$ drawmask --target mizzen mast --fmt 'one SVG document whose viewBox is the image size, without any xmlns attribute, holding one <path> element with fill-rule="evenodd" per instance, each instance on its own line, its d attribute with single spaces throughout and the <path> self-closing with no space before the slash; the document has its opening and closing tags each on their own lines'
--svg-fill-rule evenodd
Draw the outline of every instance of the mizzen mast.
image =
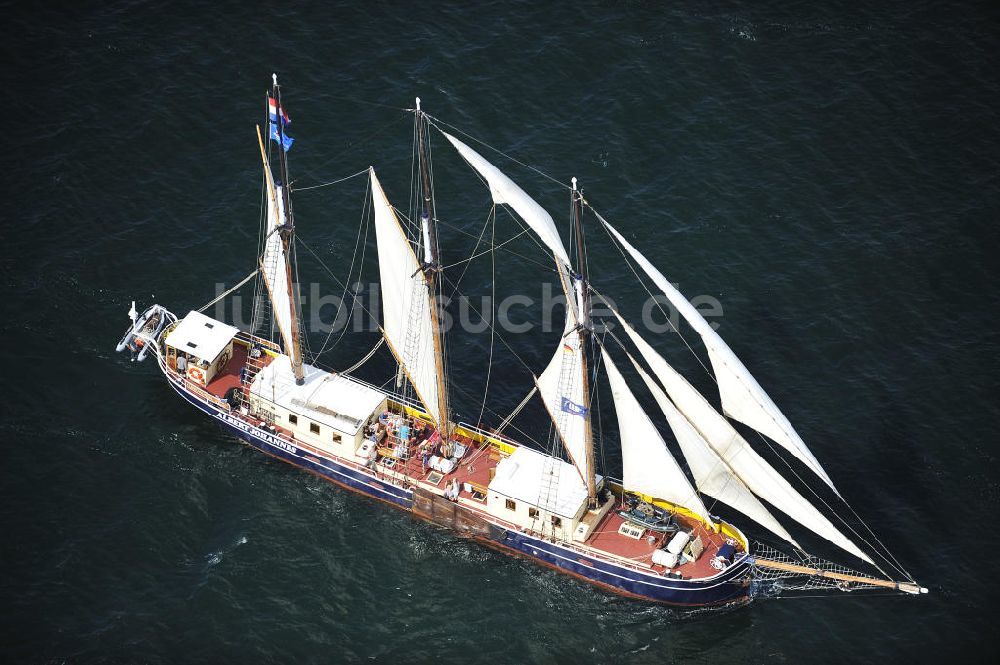
<svg viewBox="0 0 1000 665">
<path fill-rule="evenodd" d="M 584 429 L 584 449 L 589 471 L 584 479 L 587 487 L 589 505 L 594 508 L 597 504 L 596 477 L 596 463 L 594 450 L 590 402 L 590 387 L 587 362 L 589 347 L 589 339 L 592 332 L 591 311 L 587 262 L 582 223 L 582 209 L 583 197 L 577 186 L 577 179 L 573 176 L 571 195 L 571 217 L 573 221 L 576 240 L 576 264 L 579 272 L 572 278 L 576 297 L 577 319 L 577 329 L 575 333 L 579 336 L 580 352 L 580 366 L 582 389 Z"/>
<path fill-rule="evenodd" d="M 450 439 L 449 410 L 443 337 L 439 319 L 439 275 L 441 268 L 437 238 L 433 191 L 430 168 L 430 149 L 427 128 L 428 123 L 426 114 L 422 111 L 419 96 L 416 100 L 416 119 L 418 139 L 418 163 L 421 185 L 421 197 L 420 224 L 422 237 L 423 253 L 421 269 L 426 281 L 429 299 L 429 311 L 433 338 L 434 360 L 438 399 L 438 414 L 431 414 L 437 419 L 438 429 L 443 441 Z"/>
<path fill-rule="evenodd" d="M 290 358 L 292 371 L 297 385 L 304 385 L 304 372 L 302 355 L 298 299 L 296 284 L 293 278 L 292 263 L 292 253 L 294 246 L 294 219 L 290 198 L 287 161 L 284 130 L 285 116 L 280 96 L 280 87 L 277 82 L 277 75 L 272 73 L 272 96 L 276 105 L 277 117 L 274 122 L 278 138 L 279 176 L 276 189 L 280 192 L 281 202 L 285 215 L 283 222 L 277 229 L 282 242 L 286 275 L 286 284 L 290 309 L 290 326 L 291 332 L 290 347 L 287 351 Z"/>
</svg>

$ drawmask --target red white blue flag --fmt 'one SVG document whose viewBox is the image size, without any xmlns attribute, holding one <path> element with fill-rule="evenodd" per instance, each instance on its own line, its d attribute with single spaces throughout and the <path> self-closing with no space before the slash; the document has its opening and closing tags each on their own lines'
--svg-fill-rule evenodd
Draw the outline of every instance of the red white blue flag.
<svg viewBox="0 0 1000 665">
<path fill-rule="evenodd" d="M 275 99 L 269 96 L 268 97 L 269 118 L 271 122 L 277 122 L 278 117 L 277 115 L 278 105 Z M 286 125 L 290 124 L 290 120 L 287 113 L 283 107 L 281 109 L 281 114 L 283 118 L 283 124 Z"/>
</svg>

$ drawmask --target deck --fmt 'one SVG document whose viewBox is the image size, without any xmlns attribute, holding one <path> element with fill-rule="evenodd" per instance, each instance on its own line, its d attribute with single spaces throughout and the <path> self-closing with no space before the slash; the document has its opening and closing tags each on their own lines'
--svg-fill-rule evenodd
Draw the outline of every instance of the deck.
<svg viewBox="0 0 1000 665">
<path fill-rule="evenodd" d="M 373 470 L 377 477 L 413 486 L 421 486 L 443 494 L 450 481 L 456 478 L 460 485 L 459 503 L 473 511 L 485 510 L 486 491 L 497 465 L 506 454 L 492 444 L 478 441 L 468 436 L 457 434 L 452 439 L 466 447 L 466 452 L 453 471 L 446 474 L 423 467 L 417 444 L 409 445 L 406 453 L 401 460 L 387 450 L 397 443 L 395 437 L 382 447 Z M 658 548 L 665 546 L 670 537 L 647 530 L 641 538 L 635 539 L 619 533 L 619 528 L 625 520 L 615 513 L 617 505 L 600 520 L 585 543 L 575 543 L 574 547 L 582 553 L 662 574 L 667 572 L 663 566 L 652 563 L 652 553 Z M 716 533 L 697 520 L 681 515 L 675 515 L 683 529 L 691 532 L 692 540 L 700 535 L 705 550 L 696 561 L 680 564 L 672 571 L 686 579 L 709 577 L 719 572 L 710 563 L 727 539 L 723 533 Z M 240 376 L 247 359 L 247 348 L 235 343 L 232 357 L 204 389 L 220 399 L 232 388 L 241 386 Z M 278 435 L 306 448 L 311 446 L 296 440 L 292 431 L 270 423 L 269 428 Z M 417 418 L 412 418 L 414 429 L 434 424 Z M 270 356 L 265 355 L 258 361 L 262 367 L 270 362 Z M 255 425 L 260 425 L 257 420 L 233 413 Z M 364 461 L 347 460 L 360 466 Z M 616 495 L 617 504 L 622 498 Z M 737 551 L 743 547 L 737 543 Z"/>
</svg>

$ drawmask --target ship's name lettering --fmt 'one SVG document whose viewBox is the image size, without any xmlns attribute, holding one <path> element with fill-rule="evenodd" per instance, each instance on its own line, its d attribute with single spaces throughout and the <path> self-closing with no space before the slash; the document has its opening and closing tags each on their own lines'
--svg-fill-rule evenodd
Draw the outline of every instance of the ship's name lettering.
<svg viewBox="0 0 1000 665">
<path fill-rule="evenodd" d="M 226 414 L 219 413 L 215 414 L 222 420 L 228 424 L 267 441 L 270 444 L 293 454 L 297 454 L 299 450 L 290 444 L 266 432 L 243 421 Z"/>
</svg>

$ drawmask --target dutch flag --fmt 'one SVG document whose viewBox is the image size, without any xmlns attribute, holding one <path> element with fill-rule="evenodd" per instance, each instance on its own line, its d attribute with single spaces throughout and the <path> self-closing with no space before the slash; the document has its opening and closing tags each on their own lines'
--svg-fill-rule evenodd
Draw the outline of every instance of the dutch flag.
<svg viewBox="0 0 1000 665">
<path fill-rule="evenodd" d="M 277 112 L 278 106 L 276 100 L 268 95 L 268 106 L 269 118 L 271 122 L 277 122 Z M 286 125 L 290 124 L 290 120 L 284 108 L 281 108 L 281 112 L 283 119 L 283 124 Z"/>
</svg>

